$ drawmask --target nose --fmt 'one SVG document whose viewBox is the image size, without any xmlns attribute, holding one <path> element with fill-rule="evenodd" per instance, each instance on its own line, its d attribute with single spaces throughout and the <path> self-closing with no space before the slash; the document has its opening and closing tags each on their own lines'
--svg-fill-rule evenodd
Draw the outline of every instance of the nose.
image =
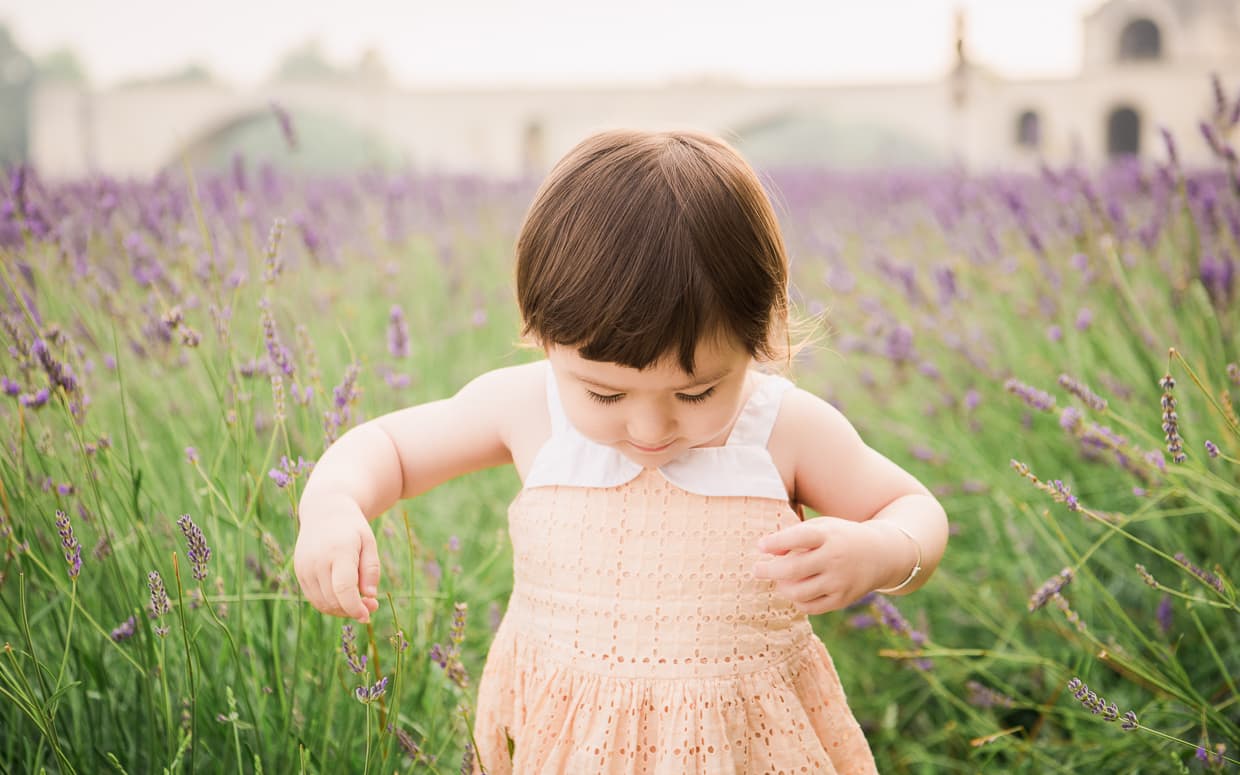
<svg viewBox="0 0 1240 775">
<path fill-rule="evenodd" d="M 629 418 L 628 427 L 629 438 L 633 443 L 641 446 L 654 448 L 664 445 L 671 441 L 674 434 L 676 425 L 674 417 L 666 410 L 652 407 L 637 412 Z"/>
</svg>

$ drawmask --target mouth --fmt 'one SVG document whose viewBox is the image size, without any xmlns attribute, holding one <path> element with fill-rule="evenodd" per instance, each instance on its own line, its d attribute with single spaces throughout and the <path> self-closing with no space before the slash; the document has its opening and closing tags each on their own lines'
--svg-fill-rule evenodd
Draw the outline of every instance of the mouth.
<svg viewBox="0 0 1240 775">
<path fill-rule="evenodd" d="M 672 446 L 672 442 L 656 447 L 649 447 L 634 443 L 629 441 L 629 445 L 641 452 L 649 454 L 662 452 L 668 449 Z"/>
</svg>

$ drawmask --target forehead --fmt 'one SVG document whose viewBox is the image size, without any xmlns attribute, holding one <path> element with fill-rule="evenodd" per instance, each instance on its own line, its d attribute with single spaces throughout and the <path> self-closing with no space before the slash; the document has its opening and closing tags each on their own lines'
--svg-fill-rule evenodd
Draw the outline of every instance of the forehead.
<svg viewBox="0 0 1240 775">
<path fill-rule="evenodd" d="M 656 390 L 688 387 L 712 381 L 727 372 L 743 371 L 750 356 L 744 347 L 730 339 L 719 341 L 712 337 L 698 343 L 694 359 L 695 371 L 692 375 L 685 372 L 674 354 L 667 356 L 644 370 L 613 363 L 585 359 L 574 346 L 552 345 L 547 348 L 548 357 L 556 370 L 594 384 L 623 390 L 640 389 Z"/>
</svg>

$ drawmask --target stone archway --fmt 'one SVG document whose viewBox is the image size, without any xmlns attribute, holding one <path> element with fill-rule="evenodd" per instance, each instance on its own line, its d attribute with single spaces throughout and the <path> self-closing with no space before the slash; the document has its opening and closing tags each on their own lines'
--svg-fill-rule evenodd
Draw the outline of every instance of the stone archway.
<svg viewBox="0 0 1240 775">
<path fill-rule="evenodd" d="M 1108 158 L 1113 160 L 1125 156 L 1137 156 L 1140 152 L 1141 126 L 1141 117 L 1137 110 L 1127 105 L 1123 105 L 1113 109 L 1108 116 L 1106 130 L 1106 145 Z"/>
</svg>

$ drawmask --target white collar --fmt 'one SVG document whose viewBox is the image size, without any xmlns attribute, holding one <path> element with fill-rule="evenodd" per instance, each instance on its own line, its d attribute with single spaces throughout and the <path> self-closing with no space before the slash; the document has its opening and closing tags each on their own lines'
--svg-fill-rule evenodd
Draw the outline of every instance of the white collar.
<svg viewBox="0 0 1240 775">
<path fill-rule="evenodd" d="M 759 381 L 740 413 L 724 446 L 692 448 L 656 469 L 670 482 L 685 491 L 708 496 L 751 496 L 788 500 L 787 490 L 766 446 L 777 415 L 782 395 L 793 384 L 781 376 L 757 374 Z M 561 404 L 555 379 L 548 364 L 547 373 L 547 397 L 552 429 L 551 436 L 538 452 L 524 482 L 525 489 L 557 485 L 607 488 L 625 484 L 641 474 L 643 467 L 612 447 L 595 442 L 582 435 L 569 421 Z"/>
</svg>

